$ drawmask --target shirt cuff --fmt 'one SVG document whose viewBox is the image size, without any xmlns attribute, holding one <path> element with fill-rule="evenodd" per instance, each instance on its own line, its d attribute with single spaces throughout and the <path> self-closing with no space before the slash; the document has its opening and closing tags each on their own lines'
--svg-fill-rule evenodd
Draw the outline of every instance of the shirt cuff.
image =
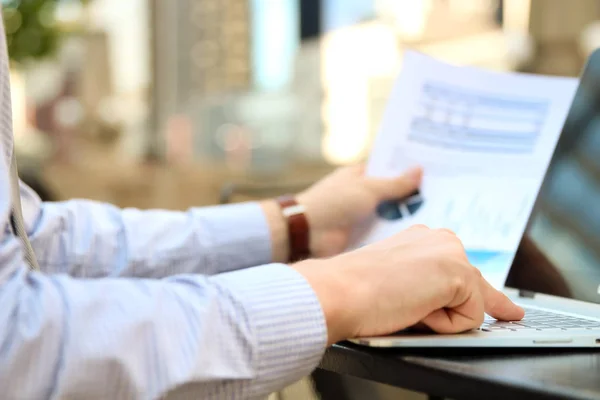
<svg viewBox="0 0 600 400">
<path fill-rule="evenodd" d="M 268 223 L 261 207 L 258 203 L 244 203 L 237 204 L 198 208 L 192 211 L 201 221 L 201 226 L 210 244 L 212 263 L 217 270 L 212 273 L 222 273 L 255 266 L 267 264 L 272 262 L 272 253 L 270 233 Z"/>
<path fill-rule="evenodd" d="M 254 395 L 259 396 L 276 391 L 308 375 L 318 364 L 324 353 L 327 342 L 327 330 L 324 315 L 319 301 L 313 289 L 301 274 L 288 266 L 280 264 L 274 264 L 232 273 L 219 275 L 212 278 L 217 285 L 230 292 L 245 308 L 246 316 L 254 332 L 254 352 L 255 378 L 252 386 L 256 389 Z"/>
</svg>

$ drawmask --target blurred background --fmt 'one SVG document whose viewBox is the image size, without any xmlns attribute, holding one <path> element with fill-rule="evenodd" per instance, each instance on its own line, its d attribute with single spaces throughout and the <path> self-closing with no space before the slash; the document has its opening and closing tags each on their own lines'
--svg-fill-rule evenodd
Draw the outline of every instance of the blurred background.
<svg viewBox="0 0 600 400">
<path fill-rule="evenodd" d="M 377 129 L 390 88 L 402 63 L 403 48 L 411 47 L 451 62 L 502 70 L 516 70 L 576 76 L 599 35 L 596 19 L 600 16 L 600 5 L 596 1 L 526 0 L 179 0 L 2 0 L 10 50 L 16 143 L 22 177 L 47 199 L 90 198 L 127 206 L 177 209 L 229 200 L 228 190 L 240 198 L 307 185 L 338 165 L 364 160 Z"/>
<path fill-rule="evenodd" d="M 46 200 L 62 200 L 77 197 L 110 202 L 123 207 L 178 209 L 275 195 L 303 188 L 338 166 L 364 160 L 374 137 L 390 90 L 402 63 L 403 50 L 410 47 L 455 64 L 478 66 L 495 70 L 578 76 L 589 53 L 600 45 L 600 2 L 592 0 L 53 0 L 2 0 L 10 54 L 15 140 L 21 177 Z M 582 259 L 575 237 L 590 238 L 590 231 L 583 225 L 596 221 L 595 236 L 600 244 L 600 220 L 583 215 L 579 225 L 572 223 L 562 230 L 548 228 L 556 219 L 552 213 L 540 225 L 547 234 L 538 234 L 546 246 L 562 245 L 565 265 Z M 375 392 L 397 399 L 397 389 L 373 388 L 364 382 L 346 381 L 335 387 L 334 377 L 314 376 L 321 392 L 334 389 L 333 398 L 375 398 Z M 600 190 L 600 165 L 588 156 L 569 162 L 570 173 L 555 198 L 578 182 Z M 291 388 L 292 398 L 307 398 L 309 387 Z M 586 265 L 600 266 L 600 252 L 586 255 Z M 600 124 L 589 129 L 599 139 Z M 594 142 L 600 153 L 600 139 Z"/>
</svg>

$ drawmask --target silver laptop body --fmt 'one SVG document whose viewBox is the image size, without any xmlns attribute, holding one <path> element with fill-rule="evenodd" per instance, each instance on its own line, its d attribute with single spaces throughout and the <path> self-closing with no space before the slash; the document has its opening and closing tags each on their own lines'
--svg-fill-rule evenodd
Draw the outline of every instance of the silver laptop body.
<svg viewBox="0 0 600 400">
<path fill-rule="evenodd" d="M 526 308 L 526 316 L 524 320 L 517 323 L 499 322 L 490 319 L 485 322 L 480 329 L 457 335 L 442 335 L 413 332 L 408 331 L 386 337 L 364 338 L 352 340 L 352 342 L 373 347 L 511 347 L 519 348 L 530 347 L 600 347 L 600 304 L 584 302 L 536 293 L 532 299 L 519 295 L 518 291 L 513 289 L 506 289 L 505 292 L 518 304 Z M 540 318 L 531 318 L 532 313 Z"/>
<path fill-rule="evenodd" d="M 593 347 L 600 348 L 600 48 L 590 56 L 581 77 L 579 86 L 532 214 L 525 234 L 541 252 L 549 265 L 536 269 L 514 289 L 506 288 L 504 292 L 527 311 L 523 322 L 501 322 L 489 319 L 477 330 L 455 335 L 440 335 L 407 330 L 391 336 L 354 339 L 354 343 L 375 347 Z M 513 262 L 512 269 L 525 268 L 538 265 L 517 265 Z M 555 282 L 544 286 L 544 282 Z"/>
</svg>

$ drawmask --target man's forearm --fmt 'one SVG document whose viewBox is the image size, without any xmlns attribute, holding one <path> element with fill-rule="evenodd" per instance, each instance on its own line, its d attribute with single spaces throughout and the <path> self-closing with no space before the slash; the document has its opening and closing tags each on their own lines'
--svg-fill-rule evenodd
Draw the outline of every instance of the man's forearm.
<svg viewBox="0 0 600 400">
<path fill-rule="evenodd" d="M 283 245 L 271 246 L 270 228 L 262 208 L 256 203 L 190 209 L 186 212 L 152 210 L 120 209 L 108 204 L 80 200 L 58 203 L 36 204 L 34 199 L 24 198 L 24 207 L 30 210 L 35 207 L 39 210 L 35 221 L 28 221 L 33 228 L 29 234 L 42 271 L 49 273 L 64 273 L 77 277 L 129 277 L 162 278 L 177 274 L 196 273 L 211 275 L 240 269 L 272 262 L 271 249 L 277 247 L 277 260 L 285 260 Z M 275 235 L 280 243 L 286 242 L 279 237 L 283 233 Z M 272 221 L 277 222 L 276 213 L 273 212 Z M 273 228 L 274 232 L 283 228 Z"/>
<path fill-rule="evenodd" d="M 122 399 L 160 398 L 183 389 L 188 394 L 192 391 L 197 398 L 260 398 L 280 389 L 310 373 L 315 368 L 325 349 L 326 328 L 319 302 L 304 278 L 287 265 L 269 265 L 211 277 L 189 275 L 165 280 L 136 280 L 118 279 L 76 280 L 65 276 L 55 277 L 28 273 L 24 267 L 0 287 L 2 293 L 19 293 L 13 296 L 7 295 L 0 313 L 0 340 L 10 349 L 0 361 L 0 383 L 4 398 L 51 398 Z"/>
<path fill-rule="evenodd" d="M 360 322 L 356 317 L 360 310 L 367 303 L 361 299 L 368 299 L 365 289 L 370 286 L 356 279 L 350 272 L 347 273 L 337 258 L 324 260 L 307 260 L 291 266 L 305 278 L 315 293 L 323 311 L 328 333 L 328 346 L 349 338 Z"/>
</svg>

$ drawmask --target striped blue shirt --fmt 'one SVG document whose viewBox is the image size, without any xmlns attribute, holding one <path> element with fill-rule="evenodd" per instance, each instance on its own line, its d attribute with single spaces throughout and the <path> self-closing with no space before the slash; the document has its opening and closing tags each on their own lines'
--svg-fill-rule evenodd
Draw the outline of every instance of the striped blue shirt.
<svg viewBox="0 0 600 400">
<path fill-rule="evenodd" d="M 7 399 L 154 399 L 158 398 L 247 399 L 261 398 L 308 374 L 316 366 L 325 348 L 327 334 L 322 310 L 314 292 L 302 276 L 286 265 L 271 264 L 269 230 L 260 206 L 254 203 L 221 207 L 199 208 L 183 212 L 124 210 L 105 204 L 82 200 L 57 203 L 42 203 L 30 189 L 22 185 L 21 192 L 25 225 L 43 273 L 29 272 L 25 262 L 21 243 L 9 229 L 10 198 L 9 167 L 13 143 L 6 48 L 3 30 L 0 24 L 0 111 L 0 221 L 4 226 L 0 233 L 0 397 Z"/>
</svg>

